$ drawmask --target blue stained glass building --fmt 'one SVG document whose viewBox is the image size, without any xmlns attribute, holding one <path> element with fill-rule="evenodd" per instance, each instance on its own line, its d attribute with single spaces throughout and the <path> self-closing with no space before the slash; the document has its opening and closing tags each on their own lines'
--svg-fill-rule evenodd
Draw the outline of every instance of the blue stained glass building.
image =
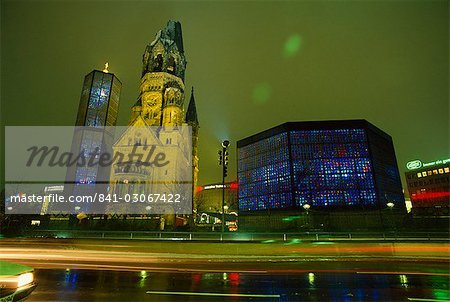
<svg viewBox="0 0 450 302">
<path fill-rule="evenodd" d="M 119 79 L 114 74 L 97 70 L 94 70 L 85 76 L 76 122 L 76 126 L 90 126 L 94 127 L 111 126 L 115 126 L 117 120 L 120 94 L 122 85 Z"/>
<path fill-rule="evenodd" d="M 114 136 L 114 127 L 117 121 L 120 94 L 122 85 L 119 79 L 112 73 L 96 70 L 94 70 L 85 76 L 76 121 L 76 126 L 72 143 L 72 153 L 79 154 L 83 150 L 85 158 L 90 158 L 91 154 L 97 149 L 101 152 L 112 152 L 111 148 Z M 109 179 L 110 170 L 109 167 L 89 166 L 78 167 L 72 166 L 68 168 L 66 176 L 66 193 L 74 195 L 86 195 L 95 191 L 103 191 L 107 189 L 106 183 Z"/>
<path fill-rule="evenodd" d="M 312 212 L 323 213 L 348 210 L 385 211 L 387 203 L 393 202 L 395 211 L 405 212 L 404 199 L 392 138 L 387 134 L 365 120 L 350 120 L 346 121 L 290 122 L 238 141 L 238 174 L 239 190 L 238 194 L 240 216 L 245 215 L 273 215 L 280 211 L 291 213 L 304 212 L 304 205 L 309 205 Z"/>
</svg>

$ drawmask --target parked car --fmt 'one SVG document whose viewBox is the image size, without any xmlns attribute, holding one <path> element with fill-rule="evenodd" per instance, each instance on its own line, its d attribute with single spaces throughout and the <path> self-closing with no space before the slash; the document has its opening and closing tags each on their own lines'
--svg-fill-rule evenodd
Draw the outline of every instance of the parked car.
<svg viewBox="0 0 450 302">
<path fill-rule="evenodd" d="M 4 261 L 0 261 L 0 302 L 23 301 L 28 297 L 35 288 L 36 284 L 34 280 L 34 272 L 33 268 L 26 266 L 14 263 Z"/>
</svg>

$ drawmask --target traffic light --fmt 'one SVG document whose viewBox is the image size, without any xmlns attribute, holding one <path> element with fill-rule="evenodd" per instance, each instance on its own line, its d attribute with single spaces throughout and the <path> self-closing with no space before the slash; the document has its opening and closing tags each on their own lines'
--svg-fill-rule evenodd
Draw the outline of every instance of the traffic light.
<svg viewBox="0 0 450 302">
<path fill-rule="evenodd" d="M 230 144 L 231 143 L 227 140 L 224 140 L 222 143 L 222 150 L 218 152 L 219 156 L 219 165 L 222 165 L 223 177 L 224 179 L 228 174 L 228 166 L 227 168 L 229 158 L 228 148 Z"/>
<path fill-rule="evenodd" d="M 224 165 L 227 166 L 228 164 L 228 151 L 225 150 L 224 155 Z"/>
<path fill-rule="evenodd" d="M 222 165 L 223 159 L 222 155 L 222 151 L 220 151 L 222 150 L 218 151 L 218 164 L 221 165 Z"/>
<path fill-rule="evenodd" d="M 229 140 L 224 140 L 222 143 L 222 151 L 219 151 L 219 160 L 222 165 L 222 173 L 223 171 L 222 178 L 222 224 L 221 222 L 222 228 L 222 233 L 224 233 L 225 225 L 225 178 L 227 177 L 228 173 L 227 169 L 228 161 L 228 152 L 227 150 L 230 144 Z"/>
</svg>

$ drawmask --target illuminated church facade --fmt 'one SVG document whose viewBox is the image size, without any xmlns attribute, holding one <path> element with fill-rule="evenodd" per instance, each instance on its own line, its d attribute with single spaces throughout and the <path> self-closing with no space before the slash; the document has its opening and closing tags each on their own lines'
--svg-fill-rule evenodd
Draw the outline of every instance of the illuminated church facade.
<svg viewBox="0 0 450 302">
<path fill-rule="evenodd" d="M 188 105 L 185 110 L 185 77 L 186 61 L 184 53 L 181 24 L 175 21 L 169 21 L 166 27 L 158 32 L 154 41 L 147 45 L 143 57 L 143 67 L 141 76 L 140 93 L 137 101 L 131 108 L 131 115 L 127 129 L 116 142 L 113 147 L 113 153 L 129 154 L 132 147 L 138 150 L 148 150 L 151 146 L 164 147 L 165 152 L 183 150 L 177 154 L 189 154 L 189 156 L 172 159 L 169 166 L 156 172 L 152 167 L 143 166 L 136 162 L 127 162 L 120 164 L 113 164 L 110 177 L 110 192 L 121 195 L 126 194 L 147 194 L 152 191 L 151 182 L 163 179 L 177 179 L 179 173 L 187 173 L 179 168 L 184 165 L 186 160 L 190 160 L 189 166 L 192 192 L 196 186 L 198 177 L 198 137 L 199 125 L 196 108 L 193 88 L 192 88 Z M 190 126 L 192 140 L 187 143 L 181 129 L 189 128 L 181 126 Z M 129 184 L 125 187 L 121 184 Z"/>
</svg>

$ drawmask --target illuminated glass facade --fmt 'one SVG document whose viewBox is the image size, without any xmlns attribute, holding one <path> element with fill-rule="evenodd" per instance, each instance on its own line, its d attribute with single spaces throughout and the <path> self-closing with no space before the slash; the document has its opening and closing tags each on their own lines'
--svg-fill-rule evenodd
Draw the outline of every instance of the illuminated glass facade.
<svg viewBox="0 0 450 302">
<path fill-rule="evenodd" d="M 376 203 L 376 195 L 366 136 L 363 129 L 341 129 L 333 130 L 291 131 L 294 187 L 296 205 L 302 206 L 307 203 L 313 206 L 340 206 L 363 205 L 372 205 Z"/>
<path fill-rule="evenodd" d="M 104 126 L 115 126 L 117 119 L 120 93 L 121 89 L 121 83 L 114 74 L 102 72 L 103 71 L 94 70 L 85 77 L 76 123 L 76 126 L 91 126 L 95 127 Z"/>
<path fill-rule="evenodd" d="M 315 209 L 347 209 L 351 208 L 368 209 L 382 209 L 387 202 L 393 202 L 399 208 L 405 208 L 401 184 L 391 137 L 363 119 L 352 121 L 332 121 L 287 123 L 247 138 L 238 142 L 239 209 L 241 213 L 263 210 L 280 209 L 294 210 L 301 209 L 306 203 Z"/>
<path fill-rule="evenodd" d="M 265 209 L 270 208 L 286 208 L 293 205 L 291 182 L 291 168 L 289 156 L 288 133 L 284 132 L 267 138 L 250 145 L 238 149 L 238 158 L 239 162 L 238 166 L 239 190 L 239 207 L 240 211 Z M 242 189 L 239 185 L 243 185 Z"/>
<path fill-rule="evenodd" d="M 117 120 L 120 94 L 122 84 L 114 74 L 96 70 L 85 76 L 79 106 L 76 122 L 77 127 L 74 134 L 72 145 L 72 152 L 78 155 L 82 149 L 86 158 L 89 158 L 94 151 L 99 147 L 100 152 L 106 152 L 106 149 L 111 147 L 114 134 L 110 132 L 116 124 Z M 73 166 L 68 168 L 66 179 L 69 188 L 68 192 L 74 195 L 86 194 L 95 189 L 96 185 L 96 179 L 104 180 L 109 179 L 109 168 L 99 169 L 98 166 L 88 167 L 79 167 Z"/>
</svg>

